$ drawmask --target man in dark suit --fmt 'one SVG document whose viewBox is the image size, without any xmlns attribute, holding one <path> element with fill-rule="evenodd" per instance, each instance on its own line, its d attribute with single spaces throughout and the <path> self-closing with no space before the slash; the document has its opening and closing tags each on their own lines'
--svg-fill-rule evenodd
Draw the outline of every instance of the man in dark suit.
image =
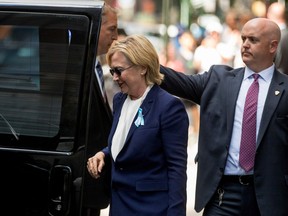
<svg viewBox="0 0 288 216">
<path fill-rule="evenodd" d="M 106 54 L 112 44 L 118 37 L 117 10 L 105 3 L 102 9 L 102 15 L 101 26 L 97 49 L 97 58 L 95 64 L 95 71 L 93 71 L 91 79 L 91 98 L 90 102 L 91 110 L 101 110 L 103 116 L 107 115 L 112 120 L 111 109 L 108 102 L 103 81 L 103 74 L 102 67 L 99 61 L 99 56 Z M 81 215 L 100 216 L 100 210 L 105 208 L 109 205 L 110 199 L 110 173 L 108 168 L 108 172 L 103 173 L 104 177 L 98 180 L 93 179 L 86 171 L 85 174 L 84 193 L 83 202 L 85 207 Z M 90 117 L 90 123 L 91 137 L 89 143 L 87 146 L 87 159 L 106 146 L 107 146 L 107 141 L 110 128 L 99 128 L 99 122 L 102 120 L 97 118 L 92 111 Z M 99 106 L 99 100 L 104 99 L 106 107 Z M 98 139 L 102 139 L 102 145 L 96 145 Z M 100 88 L 102 95 L 99 97 L 97 89 Z"/>
<path fill-rule="evenodd" d="M 192 101 L 200 105 L 200 129 L 197 158 L 198 168 L 196 190 L 195 210 L 199 212 L 204 208 L 203 215 L 208 216 L 226 215 L 251 216 L 281 216 L 288 215 L 288 87 L 288 76 L 279 72 L 275 67 L 273 60 L 276 54 L 278 44 L 280 40 L 280 29 L 273 21 L 263 18 L 256 18 L 247 22 L 244 26 L 241 33 L 242 41 L 241 54 L 246 67 L 235 69 L 226 66 L 216 65 L 211 67 L 208 72 L 200 75 L 186 75 L 182 73 L 178 73 L 169 68 L 161 67 L 161 72 L 166 76 L 161 87 L 173 94 Z M 243 152 L 242 147 L 244 138 L 252 137 L 252 135 L 245 135 L 243 139 L 241 134 L 248 133 L 244 130 L 247 118 L 243 117 L 244 110 L 246 112 L 245 98 L 251 83 L 257 83 L 258 95 L 255 99 L 257 104 L 257 112 L 249 116 L 256 119 L 254 128 L 247 132 L 255 130 L 254 139 L 249 142 L 252 150 L 244 153 L 250 153 L 252 165 L 246 169 L 240 159 Z M 258 74 L 258 81 L 253 79 L 254 74 Z M 243 162 L 250 162 L 246 158 Z M 246 98 L 252 99 L 251 95 Z"/>
<path fill-rule="evenodd" d="M 113 8 L 107 4 L 106 3 L 103 7 L 102 12 L 102 17 L 100 33 L 98 42 L 97 53 L 97 57 L 95 65 L 95 72 L 99 85 L 101 89 L 100 89 L 103 95 L 104 99 L 107 103 L 107 97 L 105 93 L 103 70 L 99 60 L 101 56 L 106 55 L 106 54 L 113 43 L 115 41 L 118 39 L 118 26 L 117 9 Z"/>
</svg>

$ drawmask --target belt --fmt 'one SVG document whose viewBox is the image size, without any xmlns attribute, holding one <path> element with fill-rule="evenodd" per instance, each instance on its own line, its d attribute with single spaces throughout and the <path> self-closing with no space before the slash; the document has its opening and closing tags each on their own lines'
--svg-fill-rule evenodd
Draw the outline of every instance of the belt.
<svg viewBox="0 0 288 216">
<path fill-rule="evenodd" d="M 222 178 L 222 182 L 225 183 L 238 183 L 242 185 L 249 185 L 253 184 L 253 180 L 254 181 L 253 175 L 224 175 Z"/>
</svg>

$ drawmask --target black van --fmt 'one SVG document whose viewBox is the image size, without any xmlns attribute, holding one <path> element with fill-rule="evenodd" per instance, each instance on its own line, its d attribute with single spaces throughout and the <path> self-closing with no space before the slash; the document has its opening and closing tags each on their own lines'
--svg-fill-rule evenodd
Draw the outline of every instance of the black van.
<svg viewBox="0 0 288 216">
<path fill-rule="evenodd" d="M 107 170 L 99 180 L 92 179 L 86 169 L 87 158 L 93 155 L 99 150 L 106 146 L 112 119 L 108 104 L 104 102 L 94 74 L 94 69 L 98 38 L 101 22 L 101 11 L 104 1 L 82 0 L 75 1 L 57 0 L 9 0 L 5 1 L 0 0 L 0 176 L 0 215 L 19 216 L 65 215 L 74 216 L 87 215 L 85 209 L 104 208 L 109 205 L 109 171 Z"/>
</svg>

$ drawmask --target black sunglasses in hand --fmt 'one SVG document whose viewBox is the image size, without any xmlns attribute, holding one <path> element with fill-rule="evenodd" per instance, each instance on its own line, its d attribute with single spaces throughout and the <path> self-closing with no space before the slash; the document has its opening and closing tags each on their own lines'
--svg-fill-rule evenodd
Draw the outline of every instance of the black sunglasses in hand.
<svg viewBox="0 0 288 216">
<path fill-rule="evenodd" d="M 110 74 L 113 76 L 115 72 L 117 75 L 117 76 L 121 76 L 121 73 L 126 70 L 134 66 L 135 65 L 132 65 L 126 68 L 124 68 L 118 67 L 110 68 Z"/>
</svg>

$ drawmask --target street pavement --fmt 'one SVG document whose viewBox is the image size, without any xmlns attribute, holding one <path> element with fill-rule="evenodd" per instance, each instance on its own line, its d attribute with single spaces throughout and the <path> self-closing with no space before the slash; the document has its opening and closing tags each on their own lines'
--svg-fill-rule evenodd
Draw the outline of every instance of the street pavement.
<svg viewBox="0 0 288 216">
<path fill-rule="evenodd" d="M 188 159 L 187 174 L 188 178 L 187 183 L 187 216 L 198 216 L 203 214 L 201 213 L 196 213 L 194 209 L 195 188 L 196 177 L 196 173 L 197 169 L 195 162 L 194 164 L 194 159 L 197 152 L 197 135 L 190 133 L 188 143 Z M 108 208 L 102 210 L 100 216 L 108 216 L 109 214 L 109 205 Z"/>
</svg>

